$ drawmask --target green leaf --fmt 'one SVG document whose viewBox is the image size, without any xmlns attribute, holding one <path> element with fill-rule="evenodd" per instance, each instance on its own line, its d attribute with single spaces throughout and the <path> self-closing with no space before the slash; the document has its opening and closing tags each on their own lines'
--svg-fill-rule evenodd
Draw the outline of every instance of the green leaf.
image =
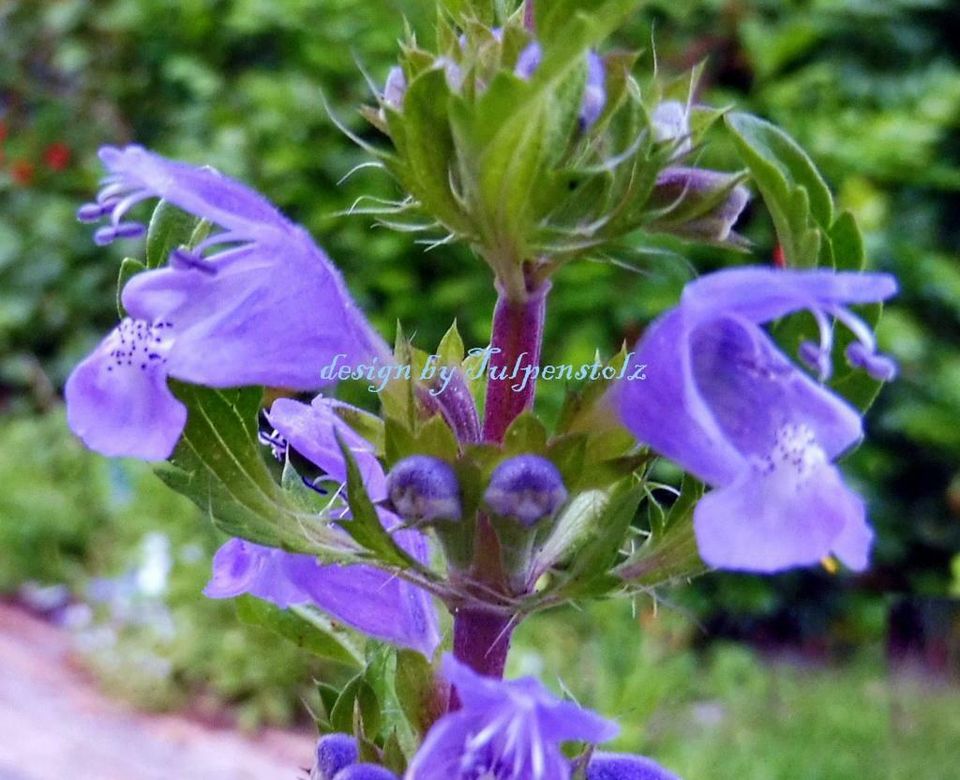
<svg viewBox="0 0 960 780">
<path fill-rule="evenodd" d="M 830 228 L 829 236 L 833 246 L 833 254 L 837 270 L 863 271 L 866 265 L 866 257 L 863 236 L 855 219 L 851 212 L 843 211 Z"/>
<path fill-rule="evenodd" d="M 380 709 L 378 700 L 372 688 L 365 680 L 363 674 L 359 674 L 350 681 L 341 692 L 330 713 L 330 723 L 334 730 L 343 733 L 353 734 L 359 738 L 371 739 L 378 734 L 380 727 Z M 362 728 L 360 734 L 356 733 L 357 720 Z"/>
<path fill-rule="evenodd" d="M 462 234 L 470 233 L 469 225 L 450 187 L 451 169 L 453 165 L 454 145 L 447 115 L 450 94 L 444 69 L 439 67 L 422 72 L 412 79 L 405 94 L 402 112 L 387 109 L 388 128 L 397 152 L 396 157 L 388 157 L 383 164 L 424 207 L 426 211 L 439 220 L 450 230 Z"/>
<path fill-rule="evenodd" d="M 454 366 L 460 366 L 464 358 L 464 344 L 458 330 L 456 321 L 455 320 L 442 338 L 437 349 L 437 356 L 442 364 Z"/>
<path fill-rule="evenodd" d="M 345 665 L 360 668 L 363 663 L 362 653 L 343 630 L 335 628 L 331 620 L 315 609 L 307 606 L 297 606 L 283 610 L 270 603 L 249 595 L 244 595 L 235 599 L 235 606 L 239 619 L 245 624 L 265 628 L 291 641 L 302 649 L 319 657 Z"/>
<path fill-rule="evenodd" d="M 622 481 L 612 489 L 587 491 L 576 496 L 560 516 L 550 536 L 538 551 L 533 566 L 538 570 L 568 560 L 568 567 L 561 575 L 556 587 L 549 590 L 567 597 L 575 597 L 588 592 L 596 580 L 607 581 L 608 571 L 616 560 L 623 542 L 644 492 L 644 487 L 631 478 Z"/>
<path fill-rule="evenodd" d="M 316 515 L 304 512 L 279 486 L 265 464 L 257 435 L 257 421 L 262 395 L 261 387 L 217 390 L 171 381 L 170 386 L 176 396 L 188 407 L 188 420 L 182 437 L 169 462 L 157 468 L 157 474 L 167 485 L 188 497 L 209 514 L 217 527 L 225 532 L 260 544 L 307 553 L 348 553 L 349 548 L 344 539 Z"/>
<path fill-rule="evenodd" d="M 397 654 L 397 664 L 394 685 L 397 697 L 407 720 L 418 736 L 422 738 L 431 725 L 443 712 L 445 703 L 439 695 L 433 669 L 429 661 L 420 653 L 409 650 L 400 650 Z"/>
<path fill-rule="evenodd" d="M 149 223 L 146 242 L 146 268 L 153 269 L 165 265 L 171 252 L 181 246 L 191 244 L 191 239 L 201 220 L 183 211 L 169 202 L 161 200 L 156 207 Z"/>
<path fill-rule="evenodd" d="M 762 195 L 773 220 L 778 238 L 789 266 L 804 268 L 833 262 L 828 233 L 833 222 L 833 201 L 826 184 L 807 154 L 783 131 L 765 120 L 744 113 L 731 113 L 724 118 L 736 146 Z"/>
<path fill-rule="evenodd" d="M 116 299 L 118 314 L 121 319 L 127 316 L 125 308 L 123 307 L 121 298 L 123 289 L 129 280 L 134 276 L 142 271 L 146 270 L 147 266 L 137 259 L 126 257 L 122 260 L 119 272 L 117 287 Z"/>
<path fill-rule="evenodd" d="M 543 454 L 546 450 L 546 445 L 548 434 L 546 428 L 533 412 L 528 410 L 524 412 L 512 421 L 504 435 L 504 450 L 509 455 L 516 455 L 528 453 Z"/>
</svg>

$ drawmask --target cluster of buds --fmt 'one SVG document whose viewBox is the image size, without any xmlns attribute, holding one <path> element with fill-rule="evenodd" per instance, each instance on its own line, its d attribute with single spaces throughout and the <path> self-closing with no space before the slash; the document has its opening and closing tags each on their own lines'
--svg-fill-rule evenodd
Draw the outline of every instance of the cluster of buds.
<svg viewBox="0 0 960 780">
<path fill-rule="evenodd" d="M 514 592 L 522 592 L 526 586 L 535 541 L 544 539 L 568 495 L 562 476 L 556 466 L 549 459 L 533 454 L 523 454 L 502 460 L 492 471 L 477 509 L 492 525 L 500 542 L 501 562 Z M 454 570 L 465 570 L 474 562 L 475 519 L 465 512 L 461 485 L 453 466 L 439 458 L 423 455 L 415 455 L 399 460 L 387 476 L 387 491 L 390 508 L 406 522 L 416 527 L 429 526 L 433 528 L 447 556 L 448 565 Z"/>
<path fill-rule="evenodd" d="M 376 107 L 365 116 L 393 142 L 390 151 L 372 150 L 410 196 L 397 203 L 362 209 L 390 226 L 433 231 L 440 241 L 455 237 L 473 244 L 514 298 L 523 288 L 520 267 L 532 257 L 550 257 L 541 277 L 588 249 L 599 253 L 635 230 L 667 233 L 694 240 L 737 245 L 743 241 L 731 230 L 749 199 L 740 175 L 705 170 L 685 163 L 721 112 L 676 99 L 657 84 L 640 87 L 629 72 L 636 58 L 623 53 L 599 54 L 592 37 L 577 31 L 575 21 L 536 26 L 536 36 L 517 13 L 499 27 L 488 27 L 474 21 L 459 28 L 441 23 L 439 52 L 427 52 L 409 40 L 399 64 L 388 73 Z"/>
</svg>

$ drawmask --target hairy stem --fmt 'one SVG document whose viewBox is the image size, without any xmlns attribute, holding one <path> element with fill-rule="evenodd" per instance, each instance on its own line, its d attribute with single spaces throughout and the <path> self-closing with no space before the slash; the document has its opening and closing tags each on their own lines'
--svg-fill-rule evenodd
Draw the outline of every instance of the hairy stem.
<svg viewBox="0 0 960 780">
<path fill-rule="evenodd" d="M 470 607 L 463 607 L 456 611 L 454 618 L 453 650 L 456 658 L 480 674 L 502 679 L 513 628 L 513 618 L 502 614 Z M 451 709 L 456 709 L 459 704 L 455 695 L 451 699 Z"/>
<path fill-rule="evenodd" d="M 547 281 L 524 293 L 520 299 L 512 298 L 501 289 L 494 313 L 491 340 L 491 348 L 483 430 L 483 441 L 500 443 L 511 422 L 524 411 L 532 407 L 536 389 L 535 370 L 538 370 L 547 297 L 551 284 Z"/>
</svg>

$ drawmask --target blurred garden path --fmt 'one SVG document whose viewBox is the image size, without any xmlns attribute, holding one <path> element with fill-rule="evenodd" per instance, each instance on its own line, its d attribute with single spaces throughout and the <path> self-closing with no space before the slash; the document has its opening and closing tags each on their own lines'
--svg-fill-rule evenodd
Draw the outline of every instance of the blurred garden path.
<svg viewBox="0 0 960 780">
<path fill-rule="evenodd" d="M 301 768 L 309 765 L 313 742 L 308 736 L 272 731 L 253 739 L 228 730 L 218 730 L 176 715 L 150 715 L 106 698 L 69 660 L 70 638 L 64 631 L 0 602 L 0 780 L 230 780 L 294 780 L 307 777 Z"/>
</svg>

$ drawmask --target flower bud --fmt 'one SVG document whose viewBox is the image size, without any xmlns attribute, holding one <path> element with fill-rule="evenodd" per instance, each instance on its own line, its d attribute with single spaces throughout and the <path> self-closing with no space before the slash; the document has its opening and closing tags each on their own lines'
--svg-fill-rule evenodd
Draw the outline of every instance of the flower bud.
<svg viewBox="0 0 960 780">
<path fill-rule="evenodd" d="M 399 461 L 393 468 L 387 478 L 387 491 L 395 511 L 404 519 L 410 521 L 459 520 L 462 514 L 459 483 L 456 474 L 449 464 L 434 457 L 416 454 Z"/>
<path fill-rule="evenodd" d="M 677 154 L 685 154 L 692 149 L 692 142 L 690 137 L 689 116 L 689 108 L 677 100 L 668 100 L 657 105 L 651 115 L 651 121 L 654 138 L 660 142 L 677 142 Z"/>
<path fill-rule="evenodd" d="M 566 500 L 567 494 L 561 475 L 552 462 L 540 456 L 528 454 L 514 457 L 500 463 L 494 471 L 484 497 L 486 503 L 497 515 L 513 517 L 528 528 L 544 517 L 553 515 Z"/>
<path fill-rule="evenodd" d="M 393 66 L 389 72 L 383 90 L 383 102 L 387 105 L 396 110 L 400 110 L 402 106 L 407 87 L 406 79 L 403 70 L 398 66 Z"/>
<path fill-rule="evenodd" d="M 354 764 L 344 769 L 335 776 L 332 780 L 398 780 L 397 775 L 389 770 L 381 766 L 369 763 Z"/>
<path fill-rule="evenodd" d="M 593 754 L 586 768 L 585 780 L 679 780 L 676 775 L 668 771 L 652 760 L 643 756 L 627 754 L 607 753 L 598 751 Z"/>
<path fill-rule="evenodd" d="M 316 747 L 316 763 L 310 780 L 333 780 L 343 770 L 357 761 L 358 755 L 358 746 L 354 737 L 344 733 L 331 733 L 320 738 Z"/>
<path fill-rule="evenodd" d="M 742 184 L 735 184 L 736 177 L 731 174 L 697 168 L 676 166 L 666 168 L 659 174 L 651 199 L 652 208 L 660 210 L 652 224 L 657 228 L 682 236 L 723 242 L 731 238 L 731 230 L 750 199 L 749 192 Z"/>
</svg>

